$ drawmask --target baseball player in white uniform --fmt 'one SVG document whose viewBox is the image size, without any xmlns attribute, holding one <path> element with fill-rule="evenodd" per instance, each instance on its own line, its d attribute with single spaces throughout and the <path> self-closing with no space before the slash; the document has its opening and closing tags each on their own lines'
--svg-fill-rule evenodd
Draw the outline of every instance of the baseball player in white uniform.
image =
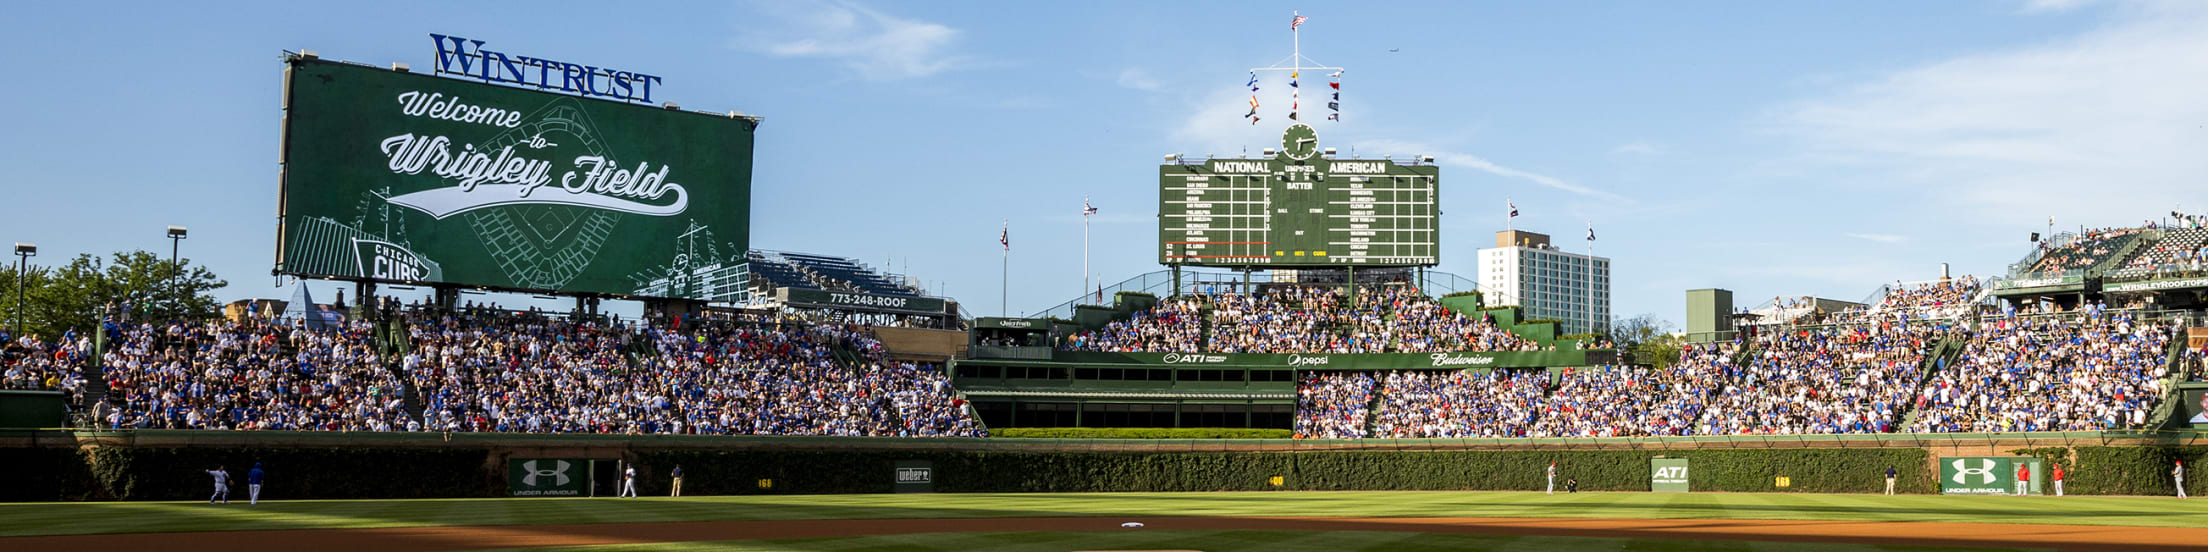
<svg viewBox="0 0 2208 552">
<path fill-rule="evenodd" d="M 621 490 L 617 493 L 617 497 L 637 497 L 635 486 L 636 469 L 630 464 L 624 471 L 624 476 Z"/>
<path fill-rule="evenodd" d="M 2176 484 L 2177 498 L 2182 499 L 2187 498 L 2184 486 L 2184 469 L 2182 460 L 2177 460 L 2172 472 Z"/>
<path fill-rule="evenodd" d="M 221 504 L 227 504 L 227 499 L 229 479 L 229 474 L 224 470 L 223 466 L 218 465 L 217 469 L 205 471 L 213 478 L 214 492 L 209 500 L 209 504 L 216 504 L 219 498 Z"/>
<path fill-rule="evenodd" d="M 1546 494 L 1554 495 L 1555 479 L 1557 472 L 1556 463 L 1552 462 L 1546 469 L 1547 483 Z"/>
</svg>

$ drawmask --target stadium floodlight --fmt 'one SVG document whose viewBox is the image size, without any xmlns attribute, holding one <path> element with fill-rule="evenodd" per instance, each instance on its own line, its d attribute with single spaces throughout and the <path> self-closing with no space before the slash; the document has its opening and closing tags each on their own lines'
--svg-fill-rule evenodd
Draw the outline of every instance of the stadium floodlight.
<svg viewBox="0 0 2208 552">
<path fill-rule="evenodd" d="M 181 240 L 186 239 L 188 232 L 187 228 L 183 226 L 169 225 L 166 230 L 166 236 L 172 240 L 172 250 L 171 263 L 172 271 L 170 284 L 172 300 L 180 301 L 177 307 L 181 308 L 181 298 L 172 296 L 178 291 L 178 280 L 181 274 L 181 267 L 178 256 Z"/>
<path fill-rule="evenodd" d="M 398 72 L 410 72 L 410 68 L 409 64 L 402 62 L 395 62 L 391 64 L 391 70 Z"/>
<path fill-rule="evenodd" d="M 307 49 L 302 49 L 299 54 L 302 57 L 306 59 L 319 59 L 319 54 L 315 50 Z"/>
<path fill-rule="evenodd" d="M 1323 149 L 1323 154 L 1330 157 L 1336 155 L 1337 152 L 1336 148 L 1328 147 Z"/>
<path fill-rule="evenodd" d="M 671 110 L 679 110 L 680 108 L 677 103 L 672 101 L 668 101 L 663 104 L 663 108 Z"/>
<path fill-rule="evenodd" d="M 1268 157 L 1276 155 L 1274 148 L 1265 148 L 1261 151 L 1263 155 Z"/>
<path fill-rule="evenodd" d="M 1435 159 L 1430 155 L 1423 155 L 1419 158 L 1425 163 L 1433 163 Z"/>
<path fill-rule="evenodd" d="M 1168 162 L 1173 162 L 1179 158 L 1180 154 L 1176 153 L 1166 154 L 1163 159 Z"/>
<path fill-rule="evenodd" d="M 13 335 L 19 337 L 23 334 L 23 307 L 26 290 L 25 286 L 27 270 L 27 258 L 36 255 L 37 247 L 35 243 L 23 242 L 15 242 L 14 247 L 15 254 L 20 258 L 15 278 L 18 283 L 18 296 L 15 311 L 16 316 Z"/>
</svg>

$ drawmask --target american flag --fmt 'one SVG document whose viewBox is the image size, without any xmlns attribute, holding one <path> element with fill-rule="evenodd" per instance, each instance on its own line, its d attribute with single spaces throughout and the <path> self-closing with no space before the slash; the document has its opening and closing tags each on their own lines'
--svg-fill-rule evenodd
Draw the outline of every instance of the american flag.
<svg viewBox="0 0 2208 552">
<path fill-rule="evenodd" d="M 1298 15 L 1293 18 L 1291 26 L 1291 31 L 1297 30 L 1298 27 L 1307 20 L 1307 17 Z"/>
<path fill-rule="evenodd" d="M 1009 240 L 1008 221 L 1005 221 L 1003 229 L 1000 235 L 1000 243 L 1003 247 L 1005 251 L 1009 252 Z"/>
<path fill-rule="evenodd" d="M 1084 200 L 1084 208 L 1082 213 L 1084 216 L 1096 214 L 1099 210 L 1089 203 L 1089 201 L 1086 197 Z"/>
</svg>

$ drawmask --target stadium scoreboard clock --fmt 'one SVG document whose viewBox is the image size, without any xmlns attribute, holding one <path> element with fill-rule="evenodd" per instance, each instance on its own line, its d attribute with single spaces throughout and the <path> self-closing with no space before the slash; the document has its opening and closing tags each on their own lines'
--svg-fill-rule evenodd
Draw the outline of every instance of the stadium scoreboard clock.
<svg viewBox="0 0 2208 552">
<path fill-rule="evenodd" d="M 1284 131 L 1281 146 L 1271 159 L 1173 159 L 1160 167 L 1159 261 L 1166 265 L 1315 267 L 1320 266 L 1430 266 L 1438 263 L 1438 167 L 1419 159 L 1343 159 L 1322 155 L 1314 129 L 1299 123 Z"/>
</svg>

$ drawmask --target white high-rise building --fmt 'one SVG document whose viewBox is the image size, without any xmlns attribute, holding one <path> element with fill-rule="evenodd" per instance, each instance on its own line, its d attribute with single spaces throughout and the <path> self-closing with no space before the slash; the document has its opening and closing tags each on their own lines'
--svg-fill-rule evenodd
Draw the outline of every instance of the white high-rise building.
<svg viewBox="0 0 2208 552">
<path fill-rule="evenodd" d="M 1577 252 L 1567 251 L 1551 245 L 1549 236 L 1525 231 L 1504 231 L 1497 234 L 1496 247 L 1478 251 L 1478 279 L 1487 306 L 1519 306 L 1526 319 L 1553 319 L 1562 321 L 1560 333 L 1608 332 L 1611 318 L 1611 268 L 1609 258 L 1589 256 L 1583 247 Z"/>
</svg>

